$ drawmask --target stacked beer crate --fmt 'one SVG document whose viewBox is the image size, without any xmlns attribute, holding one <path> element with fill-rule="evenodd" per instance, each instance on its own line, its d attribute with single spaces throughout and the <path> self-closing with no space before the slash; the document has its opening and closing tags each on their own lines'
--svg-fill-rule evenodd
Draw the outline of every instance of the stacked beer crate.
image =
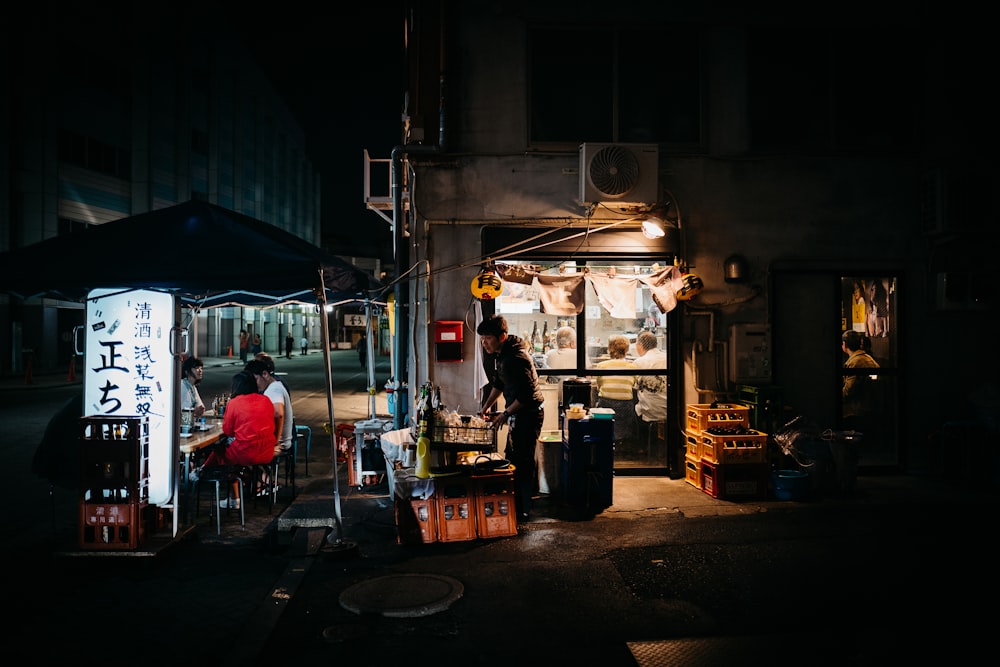
<svg viewBox="0 0 1000 667">
<path fill-rule="evenodd" d="M 398 534 L 397 542 L 401 544 L 466 541 L 478 538 L 485 539 L 517 535 L 513 474 L 513 466 L 485 474 L 442 476 L 434 479 L 433 491 L 395 499 L 395 511 Z"/>
<path fill-rule="evenodd" d="M 80 445 L 82 463 L 79 535 L 81 548 L 99 550 L 136 550 L 145 539 L 149 488 L 149 417 L 118 417 L 92 416 L 81 419 Z"/>
<path fill-rule="evenodd" d="M 749 420 L 750 408 L 737 403 L 716 403 L 707 404 L 688 404 L 685 413 L 686 422 L 685 437 L 686 450 L 685 465 L 685 481 L 713 497 L 726 500 L 762 498 L 766 496 L 768 485 L 768 470 L 766 460 L 767 435 L 750 427 Z"/>
</svg>

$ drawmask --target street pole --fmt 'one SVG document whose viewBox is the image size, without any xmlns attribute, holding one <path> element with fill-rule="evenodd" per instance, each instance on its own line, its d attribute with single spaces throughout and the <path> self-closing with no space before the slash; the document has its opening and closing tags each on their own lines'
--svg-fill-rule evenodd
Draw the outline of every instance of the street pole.
<svg viewBox="0 0 1000 667">
<path fill-rule="evenodd" d="M 341 553 L 357 551 L 357 544 L 353 542 L 348 542 L 343 539 L 343 529 L 337 456 L 336 427 L 333 399 L 332 370 L 330 348 L 330 338 L 328 316 L 326 309 L 327 302 L 324 276 L 322 266 L 319 270 L 320 280 L 320 288 L 318 296 L 318 302 L 322 316 L 320 319 L 321 323 L 323 342 L 323 353 L 325 365 L 325 375 L 327 387 L 327 397 L 328 413 L 330 426 L 329 433 L 333 466 L 335 532 L 327 536 L 327 544 L 333 547 L 335 551 Z"/>
</svg>

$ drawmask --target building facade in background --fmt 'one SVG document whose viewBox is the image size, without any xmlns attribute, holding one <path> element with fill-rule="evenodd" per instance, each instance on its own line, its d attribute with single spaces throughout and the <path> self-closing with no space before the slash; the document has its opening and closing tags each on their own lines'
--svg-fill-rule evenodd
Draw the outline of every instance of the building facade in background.
<svg viewBox="0 0 1000 667">
<path fill-rule="evenodd" d="M 315 244 L 321 244 L 319 178 L 307 156 L 301 129 L 245 48 L 218 17 L 170 7 L 71 6 L 54 9 L 42 2 L 33 19 L 6 23 L 0 109 L 7 149 L 0 156 L 0 250 L 12 250 L 58 235 L 190 200 L 204 200 L 272 224 Z M 0 374 L 23 374 L 30 359 L 35 372 L 68 368 L 75 352 L 73 329 L 83 323 L 83 304 L 46 299 L 21 300 L 0 295 Z M 240 329 L 262 334 L 264 350 L 276 352 L 287 330 L 319 343 L 320 326 L 313 313 L 296 306 L 278 309 L 221 308 L 200 312 L 194 349 L 200 354 L 226 354 L 231 344 L 237 354 Z M 188 263 L 213 262 L 194 248 L 176 258 L 179 272 Z"/>
</svg>

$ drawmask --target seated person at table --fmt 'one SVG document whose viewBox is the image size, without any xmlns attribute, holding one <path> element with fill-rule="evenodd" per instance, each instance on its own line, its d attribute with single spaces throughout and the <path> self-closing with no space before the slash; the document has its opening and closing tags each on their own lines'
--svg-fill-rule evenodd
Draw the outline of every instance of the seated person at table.
<svg viewBox="0 0 1000 667">
<path fill-rule="evenodd" d="M 197 388 L 203 378 L 203 363 L 201 359 L 192 356 L 185 359 L 182 364 L 181 401 L 181 409 L 192 409 L 192 416 L 196 419 L 201 417 L 206 410 Z"/>
<path fill-rule="evenodd" d="M 667 375 L 645 375 L 637 377 L 635 410 L 638 417 L 638 441 L 641 445 L 651 443 L 655 424 L 666 420 L 667 406 Z M 636 344 L 639 356 L 634 362 L 637 367 L 645 369 L 666 369 L 666 353 L 659 349 L 656 336 L 647 330 L 639 334 Z"/>
<path fill-rule="evenodd" d="M 274 406 L 274 421 L 277 443 L 275 454 L 291 451 L 295 435 L 294 426 L 294 415 L 289 391 L 284 382 L 278 379 L 275 375 L 273 360 L 269 357 L 264 357 L 262 352 L 261 357 L 250 361 L 245 365 L 245 370 L 251 374 L 257 383 L 258 390 L 271 400 Z"/>
<path fill-rule="evenodd" d="M 548 351 L 545 355 L 546 367 L 551 368 L 575 368 L 577 363 L 576 354 L 576 331 L 571 327 L 565 326 L 559 328 L 555 335 L 556 347 Z"/>
<path fill-rule="evenodd" d="M 253 375 L 245 370 L 233 376 L 230 400 L 224 414 L 222 430 L 227 437 L 220 441 L 205 461 L 204 467 L 229 465 L 248 466 L 270 463 L 273 459 L 276 440 L 275 431 L 274 408 L 269 398 L 258 392 L 257 383 Z"/>
<path fill-rule="evenodd" d="M 636 428 L 636 415 L 634 407 L 634 389 L 636 377 L 632 375 L 597 376 L 598 398 L 597 407 L 614 409 L 615 415 L 614 437 L 617 445 L 633 440 Z M 629 340 L 624 335 L 611 335 L 608 341 L 608 351 L 610 358 L 597 364 L 596 369 L 617 369 L 636 368 L 635 363 L 626 358 L 629 347 Z"/>
</svg>

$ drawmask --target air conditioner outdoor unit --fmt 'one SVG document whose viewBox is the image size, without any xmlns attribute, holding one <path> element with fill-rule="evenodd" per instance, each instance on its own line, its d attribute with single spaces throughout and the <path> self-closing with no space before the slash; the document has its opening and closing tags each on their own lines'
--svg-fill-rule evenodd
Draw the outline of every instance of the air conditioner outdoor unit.
<svg viewBox="0 0 1000 667">
<path fill-rule="evenodd" d="M 658 197 L 658 145 L 611 143 L 583 143 L 580 147 L 580 201 L 585 204 L 602 203 L 617 208 L 656 204 Z"/>
</svg>

